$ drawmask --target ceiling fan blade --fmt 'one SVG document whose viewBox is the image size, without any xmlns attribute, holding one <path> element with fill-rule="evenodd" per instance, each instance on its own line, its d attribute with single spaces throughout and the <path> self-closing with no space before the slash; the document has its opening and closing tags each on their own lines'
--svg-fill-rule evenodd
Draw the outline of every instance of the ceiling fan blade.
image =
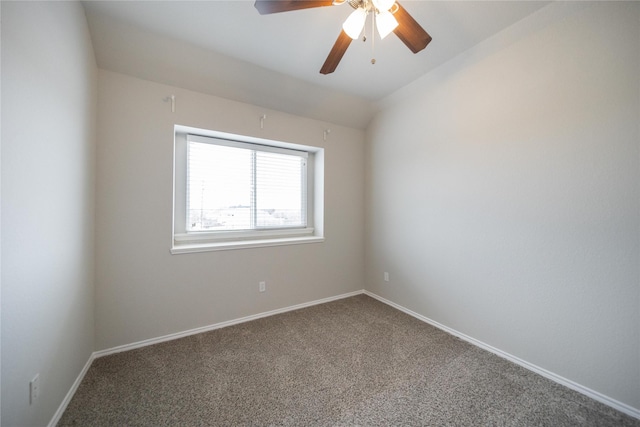
<svg viewBox="0 0 640 427">
<path fill-rule="evenodd" d="M 343 29 L 341 32 L 336 41 L 324 63 L 320 71 L 321 74 L 329 74 L 334 72 L 343 56 L 350 44 L 353 39 L 345 33 Z"/>
<path fill-rule="evenodd" d="M 393 31 L 400 39 L 413 53 L 417 53 L 426 47 L 432 39 L 431 37 L 415 20 L 397 1 L 398 10 L 392 15 L 395 17 L 399 24 Z"/>
<path fill-rule="evenodd" d="M 284 12 L 317 7 L 330 6 L 334 4 L 333 0 L 256 0 L 255 7 L 261 15 Z"/>
</svg>

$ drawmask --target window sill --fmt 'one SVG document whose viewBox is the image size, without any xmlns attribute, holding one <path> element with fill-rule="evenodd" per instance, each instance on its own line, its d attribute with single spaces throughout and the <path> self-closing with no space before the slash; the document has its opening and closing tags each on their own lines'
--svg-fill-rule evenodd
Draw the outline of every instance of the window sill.
<svg viewBox="0 0 640 427">
<path fill-rule="evenodd" d="M 171 254 L 176 254 L 193 253 L 215 251 L 253 248 L 277 246 L 316 243 L 324 242 L 324 237 L 312 236 L 306 236 L 302 237 L 291 237 L 267 239 L 252 240 L 227 241 L 202 243 L 174 244 L 171 250 Z"/>
</svg>

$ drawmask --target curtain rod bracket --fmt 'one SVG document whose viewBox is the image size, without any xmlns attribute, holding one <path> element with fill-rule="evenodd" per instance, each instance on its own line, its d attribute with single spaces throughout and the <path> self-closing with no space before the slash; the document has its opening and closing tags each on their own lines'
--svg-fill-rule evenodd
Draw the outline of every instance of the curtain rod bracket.
<svg viewBox="0 0 640 427">
<path fill-rule="evenodd" d="M 162 100 L 165 102 L 171 102 L 171 111 L 174 112 L 175 112 L 175 95 L 171 95 L 171 96 L 166 97 Z"/>
</svg>

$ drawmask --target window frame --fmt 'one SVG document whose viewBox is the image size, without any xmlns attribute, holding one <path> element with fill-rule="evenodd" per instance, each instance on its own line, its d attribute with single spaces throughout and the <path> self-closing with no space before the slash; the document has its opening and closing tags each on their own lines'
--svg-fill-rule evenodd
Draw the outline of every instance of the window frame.
<svg viewBox="0 0 640 427">
<path fill-rule="evenodd" d="M 271 246 L 311 243 L 324 242 L 323 229 L 324 205 L 323 188 L 324 152 L 322 148 L 285 142 L 176 125 L 174 129 L 173 202 L 173 220 L 171 253 L 175 254 Z M 280 152 L 290 150 L 304 153 L 307 158 L 306 195 L 306 213 L 307 227 L 261 228 L 245 230 L 187 231 L 187 153 L 188 135 L 192 135 L 194 139 L 222 145 L 240 146 L 248 144 L 262 148 L 266 151 Z"/>
</svg>

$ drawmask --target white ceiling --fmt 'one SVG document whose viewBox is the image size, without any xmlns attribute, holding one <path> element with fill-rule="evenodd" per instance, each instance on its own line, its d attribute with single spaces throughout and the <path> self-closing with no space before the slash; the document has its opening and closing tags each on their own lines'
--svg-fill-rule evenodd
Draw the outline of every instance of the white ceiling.
<svg viewBox="0 0 640 427">
<path fill-rule="evenodd" d="M 261 16 L 249 0 L 229 1 L 86 1 L 84 5 L 99 67 L 155 81 L 322 120 L 360 128 L 365 127 L 374 110 L 372 101 L 379 100 L 549 3 L 545 1 L 401 1 L 404 7 L 433 38 L 428 47 L 415 55 L 392 33 L 382 41 L 376 38 L 374 55 L 369 28 L 367 42 L 353 41 L 336 71 L 328 76 L 318 72 L 340 31 L 342 23 L 353 9 L 347 4 Z M 376 65 L 371 64 L 372 55 L 376 57 Z"/>
</svg>

